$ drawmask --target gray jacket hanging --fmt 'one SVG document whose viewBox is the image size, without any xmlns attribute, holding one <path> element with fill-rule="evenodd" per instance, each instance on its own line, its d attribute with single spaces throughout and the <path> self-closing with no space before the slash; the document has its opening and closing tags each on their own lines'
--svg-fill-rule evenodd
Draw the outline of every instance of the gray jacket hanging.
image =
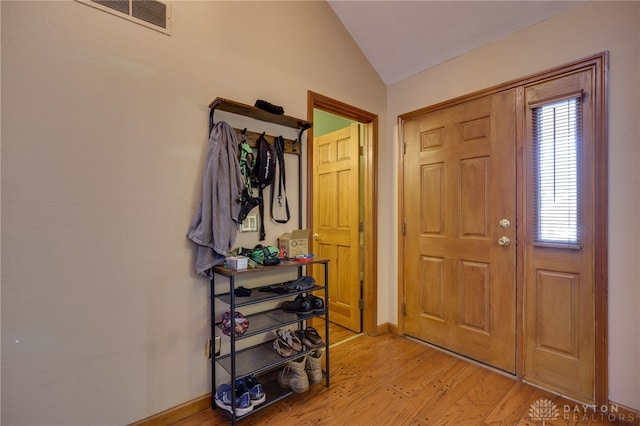
<svg viewBox="0 0 640 426">
<path fill-rule="evenodd" d="M 186 236 L 198 246 L 196 261 L 196 272 L 206 277 L 212 277 L 211 268 L 222 263 L 232 248 L 238 232 L 238 217 L 241 206 L 238 200 L 244 186 L 238 158 L 238 142 L 234 130 L 228 123 L 221 121 L 213 126 L 210 133 L 206 160 L 203 172 L 202 191 L 202 196 Z"/>
</svg>

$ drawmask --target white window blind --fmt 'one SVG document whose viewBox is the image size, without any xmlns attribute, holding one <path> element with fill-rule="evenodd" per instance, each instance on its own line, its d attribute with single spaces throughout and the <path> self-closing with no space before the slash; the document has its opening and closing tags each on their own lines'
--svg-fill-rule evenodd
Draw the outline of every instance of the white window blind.
<svg viewBox="0 0 640 426">
<path fill-rule="evenodd" d="M 534 179 L 534 242 L 580 246 L 580 169 L 579 164 L 581 144 L 581 98 L 577 97 L 540 106 L 533 109 L 533 161 Z"/>
</svg>

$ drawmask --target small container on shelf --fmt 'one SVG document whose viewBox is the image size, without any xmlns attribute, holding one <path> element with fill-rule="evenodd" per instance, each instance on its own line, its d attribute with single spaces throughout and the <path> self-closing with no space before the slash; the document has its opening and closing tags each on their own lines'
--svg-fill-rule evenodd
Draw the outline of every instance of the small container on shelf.
<svg viewBox="0 0 640 426">
<path fill-rule="evenodd" d="M 249 258 L 245 256 L 233 256 L 231 257 L 227 257 L 225 260 L 229 268 L 235 270 L 243 270 L 247 269 L 248 265 L 248 260 Z"/>
</svg>

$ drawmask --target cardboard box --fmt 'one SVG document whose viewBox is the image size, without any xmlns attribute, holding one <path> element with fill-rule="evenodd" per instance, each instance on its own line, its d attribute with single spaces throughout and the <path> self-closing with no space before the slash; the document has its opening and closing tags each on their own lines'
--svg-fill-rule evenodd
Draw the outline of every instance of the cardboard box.
<svg viewBox="0 0 640 426">
<path fill-rule="evenodd" d="M 310 230 L 306 229 L 302 230 L 295 230 L 290 233 L 282 234 L 278 239 L 278 248 L 285 251 L 288 258 L 294 258 L 298 255 L 309 254 L 309 240 Z"/>
<path fill-rule="evenodd" d="M 243 256 L 235 256 L 231 257 L 227 257 L 226 260 L 227 264 L 230 269 L 239 270 L 243 270 L 247 269 L 248 265 L 248 259 L 250 258 Z"/>
</svg>

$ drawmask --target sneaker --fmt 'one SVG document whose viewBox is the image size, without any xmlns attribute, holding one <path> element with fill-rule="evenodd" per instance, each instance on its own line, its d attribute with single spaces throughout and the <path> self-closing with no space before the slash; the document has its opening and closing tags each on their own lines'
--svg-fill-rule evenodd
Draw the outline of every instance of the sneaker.
<svg viewBox="0 0 640 426">
<path fill-rule="evenodd" d="M 253 407 L 260 405 L 266 401 L 266 395 L 261 384 L 258 381 L 252 374 L 251 376 L 244 378 L 244 382 L 249 392 L 251 403 Z"/>
<path fill-rule="evenodd" d="M 250 394 L 246 390 L 244 386 L 241 386 L 236 389 L 235 396 L 235 405 L 236 403 L 235 412 L 236 416 L 241 416 L 247 414 L 253 410 L 253 406 L 251 402 Z M 215 404 L 219 407 L 230 413 L 233 413 L 232 408 L 232 399 L 234 392 L 230 384 L 223 384 L 219 386 L 215 396 Z"/>
</svg>

